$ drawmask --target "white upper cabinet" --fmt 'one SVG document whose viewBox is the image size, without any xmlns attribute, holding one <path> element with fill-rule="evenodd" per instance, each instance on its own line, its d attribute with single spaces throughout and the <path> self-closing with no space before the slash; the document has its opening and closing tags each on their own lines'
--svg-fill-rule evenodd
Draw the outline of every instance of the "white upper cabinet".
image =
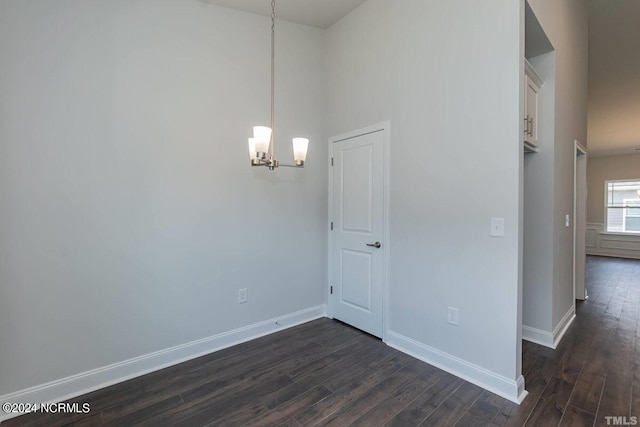
<svg viewBox="0 0 640 427">
<path fill-rule="evenodd" d="M 525 60 L 525 99 L 524 136 L 523 141 L 526 149 L 530 151 L 537 151 L 539 144 L 538 134 L 539 124 L 539 92 L 543 82 L 528 61 Z"/>
</svg>

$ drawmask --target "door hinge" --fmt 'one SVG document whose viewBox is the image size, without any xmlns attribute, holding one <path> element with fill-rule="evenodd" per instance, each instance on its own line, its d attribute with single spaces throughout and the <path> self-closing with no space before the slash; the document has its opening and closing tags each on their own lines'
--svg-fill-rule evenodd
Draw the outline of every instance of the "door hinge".
<svg viewBox="0 0 640 427">
<path fill-rule="evenodd" d="M 334 224 L 332 221 L 330 225 L 330 229 L 332 232 L 334 228 Z"/>
<path fill-rule="evenodd" d="M 331 161 L 331 165 L 333 168 L 334 164 L 334 159 L 332 156 Z"/>
<path fill-rule="evenodd" d="M 333 286 L 330 286 L 330 294 L 333 294 Z"/>
</svg>

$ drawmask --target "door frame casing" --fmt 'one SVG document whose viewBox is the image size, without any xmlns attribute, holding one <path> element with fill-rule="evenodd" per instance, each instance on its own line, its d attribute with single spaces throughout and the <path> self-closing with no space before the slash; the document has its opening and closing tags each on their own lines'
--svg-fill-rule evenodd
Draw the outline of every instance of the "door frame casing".
<svg viewBox="0 0 640 427">
<path fill-rule="evenodd" d="M 576 264 L 578 248 L 576 247 L 578 232 L 586 233 L 586 211 L 582 213 L 582 219 L 581 224 L 578 224 L 578 203 L 581 203 L 586 208 L 587 189 L 586 186 L 587 184 L 586 179 L 581 184 L 583 188 L 583 196 L 584 200 L 578 200 L 578 196 L 577 192 L 580 178 L 578 175 L 578 154 L 584 156 L 584 161 L 587 162 L 587 150 L 578 140 L 574 140 L 574 149 L 573 153 L 574 161 L 574 201 L 573 224 L 573 295 L 574 313 L 576 306 Z M 588 298 L 586 287 L 584 289 L 584 299 Z M 587 165 L 585 162 L 585 179 L 586 177 L 586 169 Z M 578 230 L 579 226 L 583 230 Z M 583 283 L 583 287 L 587 284 Z M 586 251 L 586 248 L 582 248 Z"/>
<path fill-rule="evenodd" d="M 345 133 L 329 138 L 328 157 L 328 220 L 327 224 L 328 236 L 328 281 L 326 290 L 327 302 L 327 317 L 333 318 L 333 299 L 330 292 L 335 268 L 333 264 L 333 237 L 330 224 L 333 220 L 333 199 L 334 195 L 333 188 L 333 168 L 331 160 L 334 154 L 334 144 L 342 141 L 377 132 L 382 132 L 383 140 L 383 175 L 382 179 L 383 191 L 383 233 L 384 239 L 382 247 L 382 299 L 382 341 L 386 343 L 387 332 L 389 328 L 389 305 L 390 249 L 391 245 L 389 221 L 390 215 L 390 121 L 385 121 L 377 124 Z"/>
</svg>

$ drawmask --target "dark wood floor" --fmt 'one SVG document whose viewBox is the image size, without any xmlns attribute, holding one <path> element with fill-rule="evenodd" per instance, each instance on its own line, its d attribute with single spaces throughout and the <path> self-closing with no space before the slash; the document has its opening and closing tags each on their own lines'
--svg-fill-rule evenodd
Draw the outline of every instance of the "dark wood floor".
<svg viewBox="0 0 640 427">
<path fill-rule="evenodd" d="M 90 402 L 91 412 L 85 416 L 31 414 L 4 422 L 1 427 L 18 426 L 170 425 L 185 426 L 271 425 L 308 426 L 312 425 L 409 426 L 425 425 L 462 426 L 544 426 L 567 425 L 578 426 L 607 425 L 606 416 L 640 416 L 640 373 L 638 313 L 640 298 L 640 261 L 590 257 L 587 264 L 587 279 L 590 299 L 578 305 L 578 317 L 556 351 L 525 342 L 523 352 L 523 369 L 529 395 L 520 406 L 390 348 L 373 338 L 338 322 L 323 319 L 265 337 L 76 398 L 73 402 Z"/>
</svg>

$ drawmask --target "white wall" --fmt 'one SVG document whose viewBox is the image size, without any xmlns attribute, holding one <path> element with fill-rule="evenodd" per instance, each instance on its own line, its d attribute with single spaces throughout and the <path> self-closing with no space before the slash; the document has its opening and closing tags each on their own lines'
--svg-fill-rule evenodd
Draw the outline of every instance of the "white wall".
<svg viewBox="0 0 640 427">
<path fill-rule="evenodd" d="M 421 0 L 370 0 L 327 31 L 326 64 L 328 79 L 328 132 L 335 135 L 388 119 L 391 124 L 391 155 L 390 330 L 406 342 L 412 341 L 427 354 L 444 354 L 514 383 L 520 376 L 520 357 L 518 317 L 519 251 L 519 194 L 521 162 L 520 129 L 523 3 L 509 0 L 486 2 Z M 506 238 L 490 238 L 490 217 L 505 217 Z M 447 324 L 447 305 L 460 308 L 460 326 Z"/>
<path fill-rule="evenodd" d="M 193 0 L 58 0 L 54 1 L 8 0 L 0 2 L 0 301 L 0 395 L 322 304 L 326 279 L 326 136 L 323 126 L 323 30 L 285 23 L 278 23 L 277 126 L 281 161 L 291 161 L 290 137 L 305 134 L 312 140 L 305 170 L 282 169 L 275 173 L 249 168 L 246 140 L 253 124 L 269 121 L 269 18 L 224 9 Z M 249 303 L 237 305 L 237 288 L 249 287 Z"/>
<path fill-rule="evenodd" d="M 560 2 L 553 0 L 528 0 L 555 50 L 555 130 L 553 143 L 547 148 L 553 150 L 553 157 L 549 161 L 545 170 L 552 178 L 552 186 L 548 189 L 552 195 L 553 208 L 541 223 L 541 228 L 553 230 L 551 234 L 546 233 L 550 238 L 543 246 L 554 255 L 550 258 L 546 256 L 546 268 L 553 272 L 550 299 L 536 307 L 529 305 L 532 301 L 524 300 L 525 325 L 530 321 L 532 326 L 550 325 L 546 319 L 549 303 L 552 307 L 550 327 L 546 332 L 553 333 L 574 304 L 573 293 L 573 219 L 570 227 L 565 227 L 565 215 L 570 214 L 573 218 L 573 181 L 574 139 L 586 146 L 588 42 L 588 24 L 586 3 L 581 0 L 569 0 Z"/>
<path fill-rule="evenodd" d="M 553 250 L 548 250 L 553 241 L 553 177 L 555 126 L 555 111 L 556 97 L 555 74 L 556 65 L 555 52 L 551 52 L 528 59 L 544 82 L 539 92 L 539 108 L 538 123 L 540 148 L 538 152 L 524 155 L 524 217 L 523 306 L 523 324 L 525 328 L 524 336 L 528 338 L 531 331 L 553 331 L 552 320 Z"/>
</svg>

